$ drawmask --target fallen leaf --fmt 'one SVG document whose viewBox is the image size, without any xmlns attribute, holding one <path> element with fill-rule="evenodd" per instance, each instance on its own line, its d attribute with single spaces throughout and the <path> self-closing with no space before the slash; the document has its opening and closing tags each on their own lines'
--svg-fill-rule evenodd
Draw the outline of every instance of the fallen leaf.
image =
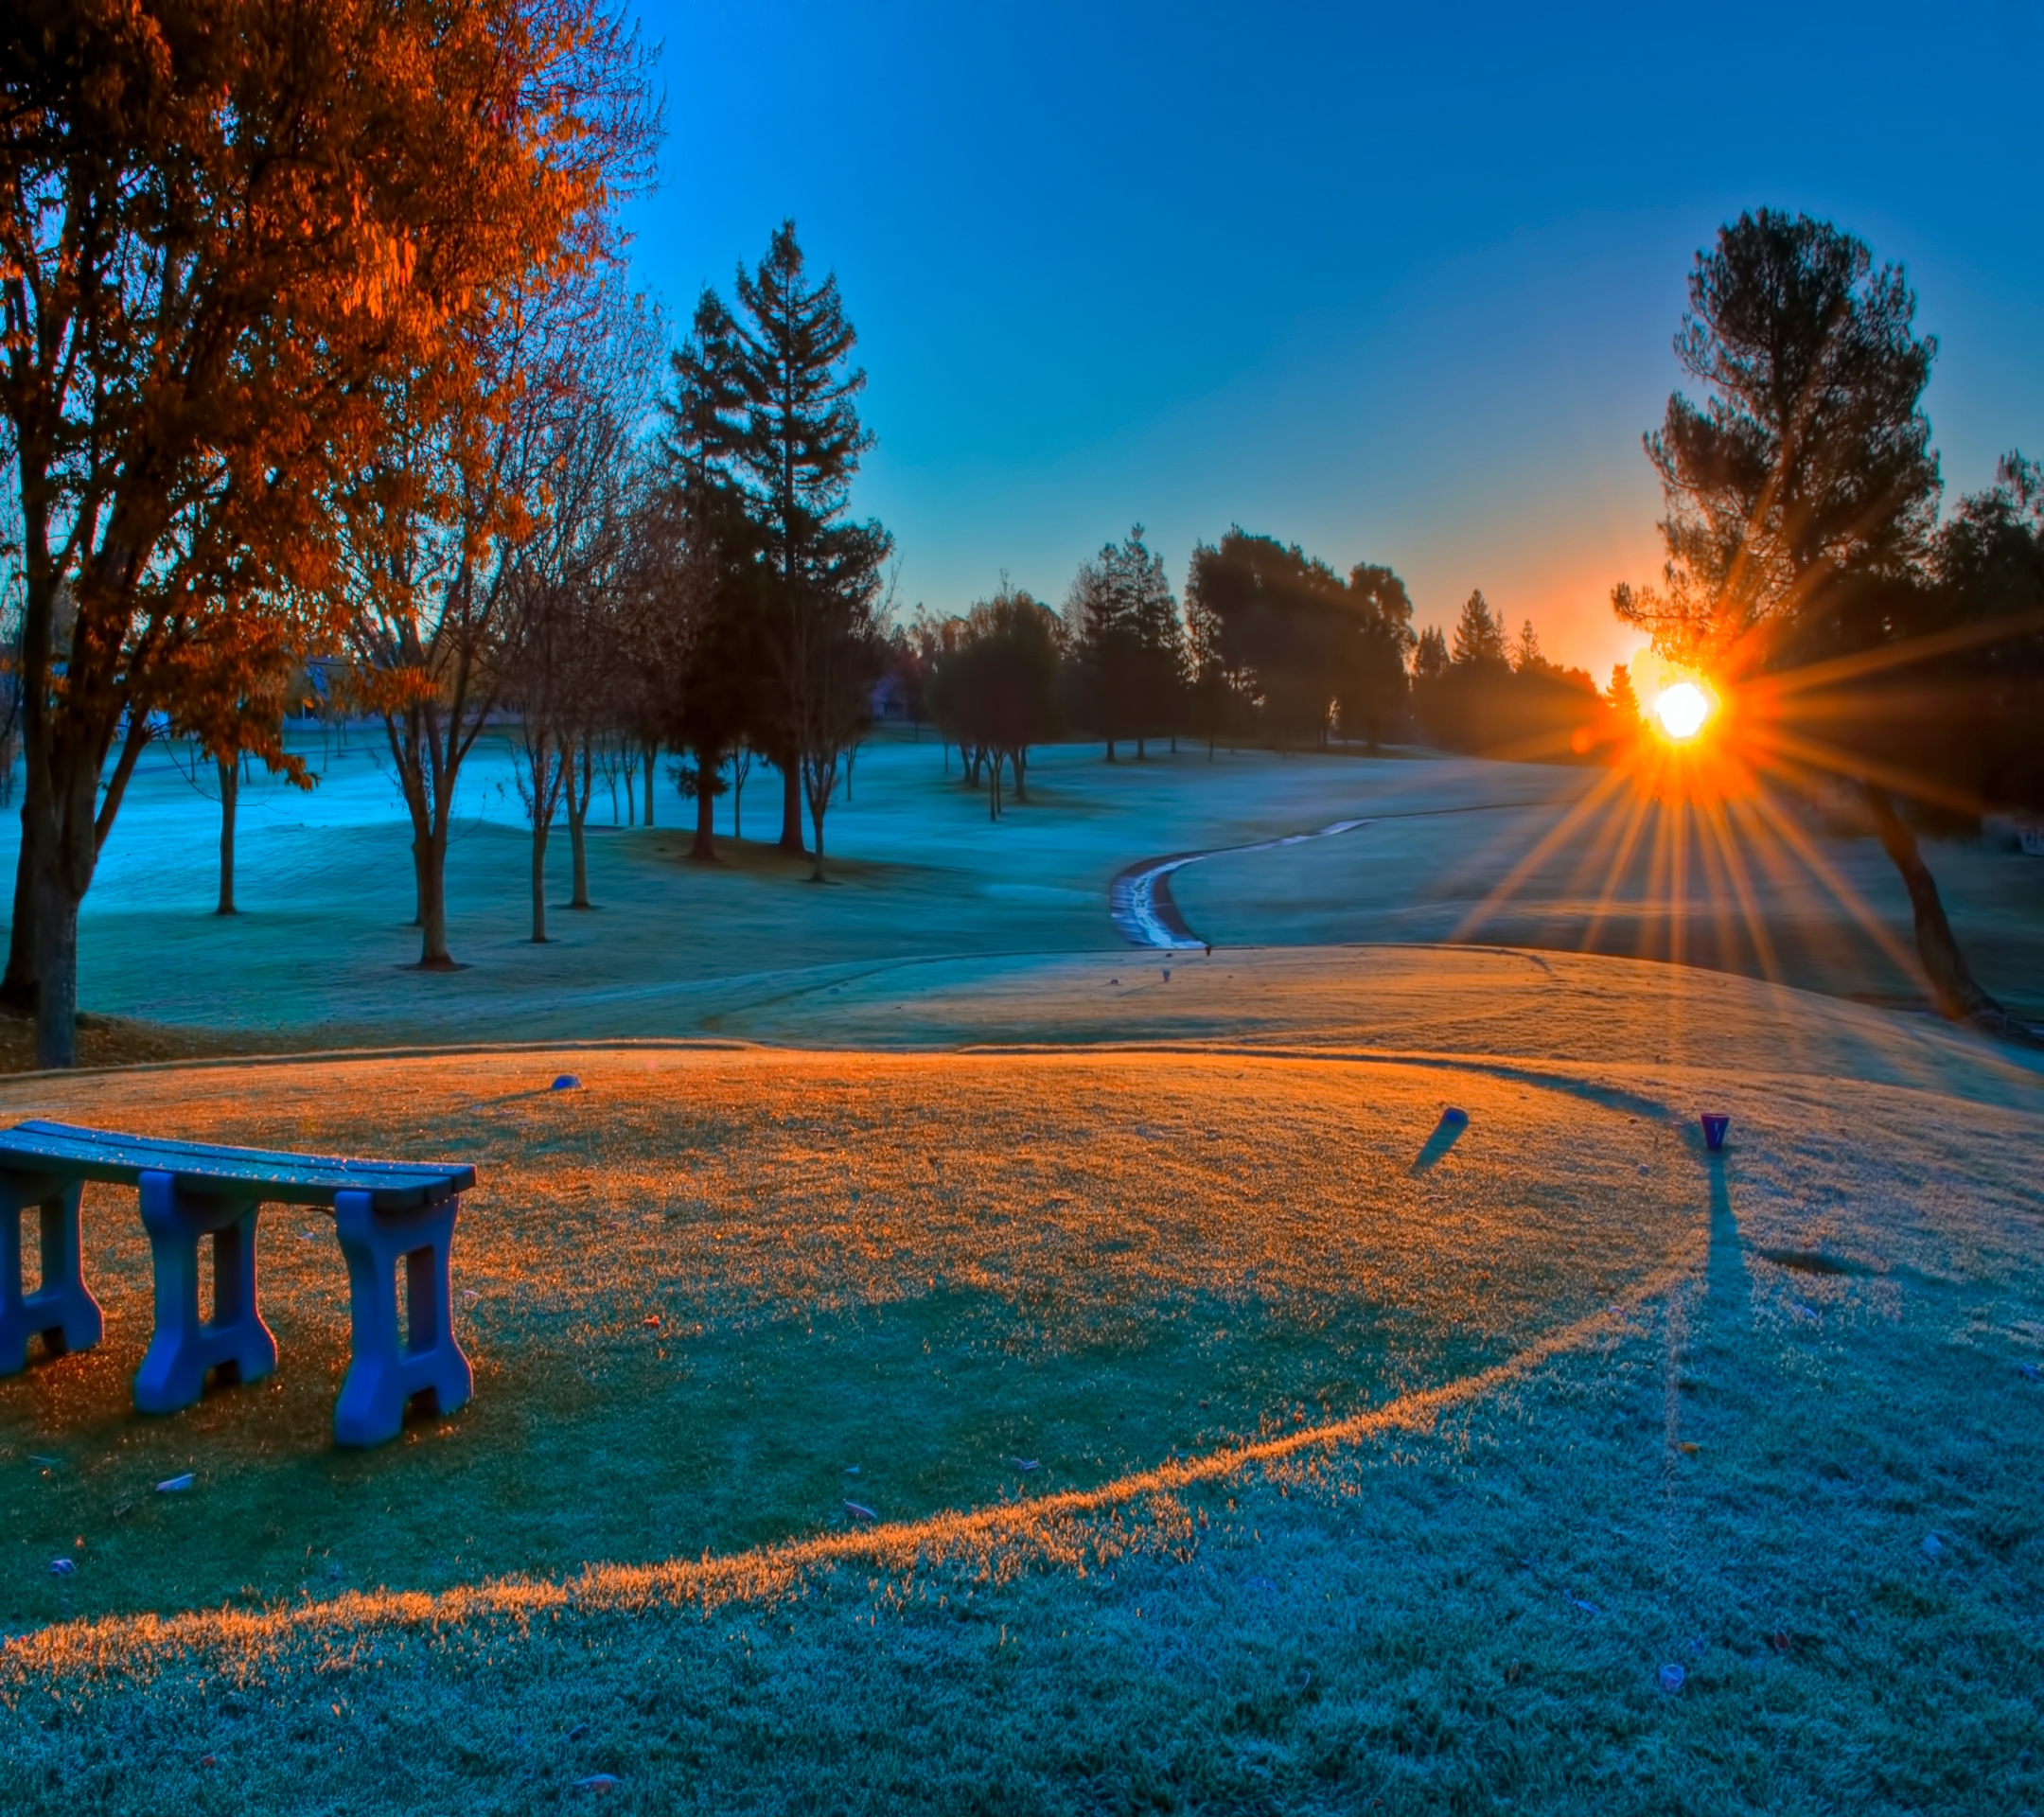
<svg viewBox="0 0 2044 1817">
<path fill-rule="evenodd" d="M 1700 1449 L 1700 1445 L 1693 1441 L 1682 1441 L 1679 1446 L 1680 1452 L 1685 1455 L 1697 1455 Z"/>
</svg>

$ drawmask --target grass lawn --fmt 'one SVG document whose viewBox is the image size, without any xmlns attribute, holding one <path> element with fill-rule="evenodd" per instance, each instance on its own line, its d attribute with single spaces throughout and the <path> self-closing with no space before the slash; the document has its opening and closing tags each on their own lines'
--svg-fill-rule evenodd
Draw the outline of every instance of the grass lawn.
<svg viewBox="0 0 2044 1817">
<path fill-rule="evenodd" d="M 478 1367 L 473 1406 L 367 1455 L 333 1453 L 326 1429 L 346 1344 L 341 1262 L 324 1220 L 266 1212 L 261 1259 L 281 1374 L 152 1421 L 126 1402 L 148 1327 L 147 1264 L 132 1209 L 111 1192 L 89 1205 L 89 1266 L 110 1314 L 107 1344 L 0 1384 L 0 1808 L 525 1810 L 602 1796 L 616 1809 L 2015 1810 L 2044 1806 L 2043 1204 L 2036 1072 L 1932 1029 L 1730 978 L 1510 954 L 1224 955 L 1149 982 L 1109 957 L 938 978 L 931 992 L 958 1036 L 1030 1043 L 937 1054 L 639 1046 L 163 1068 L 7 1084 L 5 1110 L 250 1141 L 474 1159 L 484 1173 L 455 1251 L 461 1333 Z M 815 1009 L 828 1038 L 850 1039 L 888 1006 L 853 991 Z M 1689 1132 L 1701 1106 L 1733 1114 L 1733 1146 L 1713 1162 Z M 1102 1016 L 1151 1034 L 1147 1045 L 1084 1045 Z M 1458 1141 L 1432 1141 L 1445 1103 L 1471 1113 Z"/>
<path fill-rule="evenodd" d="M 1892 1006 L 1921 1006 L 1905 891 L 1872 838 L 1840 837 L 1810 814 L 1786 817 L 1802 851 L 1757 822 L 1737 829 L 1753 854 L 1739 885 L 1770 934 L 1758 948 L 1711 836 L 1690 824 L 1679 880 L 1656 816 L 1635 823 L 1621 805 L 1568 824 L 1568 812 L 1608 771 L 1455 759 L 1187 751 L 1105 766 L 1098 745 L 1046 748 L 1031 765 L 1031 803 L 990 822 L 984 798 L 947 777 L 935 743 L 876 738 L 829 823 L 834 884 L 810 887 L 807 865 L 763 845 L 779 822 L 771 771 L 747 786 L 744 840 L 713 868 L 688 863 L 681 801 L 661 778 L 656 829 L 595 827 L 590 838 L 593 913 L 569 911 L 566 832 L 550 842 L 550 944 L 530 944 L 529 842 L 503 748 L 485 740 L 469 766 L 448 871 L 453 953 L 467 970 L 420 977 L 406 820 L 391 783 L 358 732 L 346 751 L 308 752 L 326 771 L 314 793 L 252 784 L 242 810 L 236 918 L 216 918 L 217 810 L 156 750 L 138 770 L 80 914 L 80 1003 L 103 1016 L 150 1024 L 85 1031 L 88 1062 L 385 1043 L 737 1034 L 786 1041 L 832 1037 L 801 1025 L 830 988 L 855 979 L 890 1010 L 882 1043 L 951 1039 L 952 1018 L 926 999 L 943 968 L 1127 953 L 1107 913 L 1111 879 L 1144 856 L 1221 849 L 1172 879 L 1190 926 L 1223 949 L 1477 940 L 1529 948 L 1692 961 Z M 1929 847 L 1957 929 L 1984 984 L 2044 1020 L 2044 952 L 2035 905 L 2044 863 L 1982 841 Z M 1244 853 L 1225 850 L 1359 818 L 1368 822 L 1338 837 Z M 0 1017 L 0 1067 L 28 1064 L 26 1027 Z M 14 827 L 0 815 L 0 861 L 12 862 Z"/>
</svg>

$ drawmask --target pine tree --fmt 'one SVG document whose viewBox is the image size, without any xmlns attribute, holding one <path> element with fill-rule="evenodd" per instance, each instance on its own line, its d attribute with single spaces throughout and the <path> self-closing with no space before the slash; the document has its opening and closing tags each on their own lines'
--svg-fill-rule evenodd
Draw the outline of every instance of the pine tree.
<svg viewBox="0 0 2044 1817">
<path fill-rule="evenodd" d="M 1613 664 L 1606 698 L 1622 726 L 1629 730 L 1641 716 L 1641 705 L 1627 664 Z"/>
<path fill-rule="evenodd" d="M 763 644 L 773 682 L 756 699 L 752 742 L 784 774 L 783 849 L 804 851 L 802 818 L 805 774 L 818 836 L 845 739 L 854 735 L 873 639 L 879 572 L 892 542 L 879 524 L 848 520 L 851 481 L 874 439 L 860 422 L 855 402 L 867 379 L 850 362 L 856 341 L 833 273 L 812 284 L 791 219 L 777 229 L 757 269 L 735 275 L 737 309 L 704 344 L 704 355 L 716 362 L 711 460 L 746 504 L 771 584 L 764 589 Z"/>
<path fill-rule="evenodd" d="M 1517 673 L 1524 675 L 1537 674 L 1549 666 L 1542 652 L 1538 637 L 1532 622 L 1529 618 L 1524 622 L 1521 633 L 1512 655 L 1512 665 Z"/>
<path fill-rule="evenodd" d="M 1414 657 L 1413 675 L 1416 681 L 1431 681 L 1438 679 L 1450 665 L 1450 654 L 1444 634 L 1438 627 L 1429 626 L 1419 635 Z"/>
<path fill-rule="evenodd" d="M 1186 667 L 1185 632 L 1161 557 L 1150 553 L 1143 540 L 1143 525 L 1137 523 L 1119 548 L 1113 551 L 1110 572 L 1123 597 L 1122 616 L 1131 639 L 1130 709 L 1134 718 L 1138 760 L 1145 756 L 1145 736 L 1154 730 L 1175 734 Z"/>
<path fill-rule="evenodd" d="M 1508 661 L 1506 636 L 1502 626 L 1490 609 L 1480 590 L 1474 590 L 1465 602 L 1454 635 L 1453 659 L 1456 665 L 1482 663 L 1506 664 Z"/>
</svg>

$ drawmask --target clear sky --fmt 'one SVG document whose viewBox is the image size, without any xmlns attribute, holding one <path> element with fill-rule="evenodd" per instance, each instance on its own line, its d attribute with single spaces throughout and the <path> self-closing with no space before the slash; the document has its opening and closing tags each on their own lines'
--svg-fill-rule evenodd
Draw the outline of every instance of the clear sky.
<svg viewBox="0 0 2044 1817">
<path fill-rule="evenodd" d="M 1236 524 L 1301 544 L 1337 567 L 1383 560 L 1405 576 L 1423 622 L 1448 622 L 1477 585 L 1514 628 L 1531 615 L 1550 656 L 1605 670 L 1636 642 L 1610 618 L 1610 584 L 1657 570 L 1659 489 L 1639 448 L 1679 379 L 1669 349 L 1694 253 L 1742 208 L 1769 204 L 1826 215 L 1907 268 L 1942 350 L 1927 401 L 1951 497 L 1988 482 L 2000 451 L 2044 448 L 2044 0 L 1948 0 L 1942 6 L 1723 4 L 1704 9 L 1238 4 L 818 4 L 816 0 L 642 0 L 646 36 L 659 42 L 670 119 L 660 190 L 631 209 L 638 276 L 678 324 L 789 215 L 811 259 L 837 273 L 870 378 L 865 415 L 878 437 L 854 498 L 898 537 L 903 601 L 958 610 L 1008 576 L 1057 604 L 1082 558 L 1140 520 L 1181 587 L 1191 546 Z"/>
</svg>

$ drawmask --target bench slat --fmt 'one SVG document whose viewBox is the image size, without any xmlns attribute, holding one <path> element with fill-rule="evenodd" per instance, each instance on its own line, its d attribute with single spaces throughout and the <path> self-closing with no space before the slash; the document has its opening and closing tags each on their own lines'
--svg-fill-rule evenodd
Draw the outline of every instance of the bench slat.
<svg viewBox="0 0 2044 1817">
<path fill-rule="evenodd" d="M 473 1188 L 474 1168 L 459 1164 L 422 1165 L 161 1140 L 42 1120 L 30 1120 L 0 1133 L 0 1166 L 18 1161 L 28 1171 L 55 1172 L 72 1177 L 134 1185 L 143 1172 L 167 1172 L 187 1189 L 203 1193 L 210 1186 L 260 1185 L 267 1202 L 331 1206 L 335 1191 L 366 1190 L 378 1210 L 403 1211 L 435 1204 Z"/>
</svg>

